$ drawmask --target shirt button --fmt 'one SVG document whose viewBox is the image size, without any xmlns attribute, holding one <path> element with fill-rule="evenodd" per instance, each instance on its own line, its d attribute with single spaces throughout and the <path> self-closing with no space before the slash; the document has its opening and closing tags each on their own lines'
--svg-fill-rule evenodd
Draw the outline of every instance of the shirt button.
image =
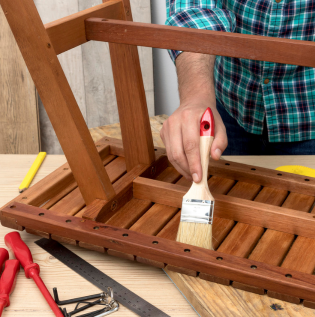
<svg viewBox="0 0 315 317">
<path fill-rule="evenodd" d="M 268 84 L 269 83 L 269 79 L 265 79 L 264 82 L 264 84 Z"/>
<path fill-rule="evenodd" d="M 278 3 L 279 3 L 283 0 L 275 0 L 277 4 Z"/>
</svg>

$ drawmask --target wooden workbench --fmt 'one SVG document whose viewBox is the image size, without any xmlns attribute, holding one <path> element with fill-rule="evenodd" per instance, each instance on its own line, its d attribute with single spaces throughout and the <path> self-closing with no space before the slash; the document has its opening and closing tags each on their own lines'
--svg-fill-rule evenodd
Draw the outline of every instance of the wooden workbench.
<svg viewBox="0 0 315 317">
<path fill-rule="evenodd" d="M 139 295 L 164 311 L 171 316 L 185 317 L 197 315 L 162 270 L 137 263 L 108 256 L 73 246 L 67 245 L 67 247 L 89 262 Z M 202 295 L 212 302 L 213 316 L 315 316 L 315 312 L 309 309 L 273 299 L 266 296 L 261 296 L 220 285 L 204 281 L 207 285 L 208 293 Z M 41 275 L 49 290 L 56 286 L 59 290 L 61 299 L 64 299 L 91 294 L 98 292 L 96 288 L 38 247 L 33 243 L 37 238 L 23 231 L 21 235 L 32 251 L 34 259 L 41 267 Z M 53 314 L 39 292 L 33 281 L 26 279 L 22 270 L 19 275 L 16 288 L 11 298 L 11 306 L 6 309 L 3 316 L 16 317 L 51 317 Z M 2 205 L 13 198 L 18 194 L 18 186 L 31 165 L 36 155 L 0 155 L 0 204 Z M 303 165 L 315 168 L 315 162 L 312 156 L 286 157 L 228 157 L 229 160 L 271 168 L 286 164 Z M 48 155 L 34 180 L 34 184 L 65 162 L 64 156 L 59 156 Z M 4 247 L 3 236 L 12 230 L 0 226 L 0 247 Z M 136 316 L 130 311 L 122 307 L 114 316 Z M 269 307 L 272 303 L 279 303 L 285 310 L 273 312 Z"/>
</svg>

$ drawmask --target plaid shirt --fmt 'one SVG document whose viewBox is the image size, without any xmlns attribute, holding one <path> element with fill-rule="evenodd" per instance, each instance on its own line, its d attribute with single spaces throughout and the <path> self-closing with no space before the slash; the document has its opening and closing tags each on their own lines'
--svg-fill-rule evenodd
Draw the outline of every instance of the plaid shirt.
<svg viewBox="0 0 315 317">
<path fill-rule="evenodd" d="M 306 67 L 228 57 L 217 56 L 214 73 L 217 98 L 221 101 L 231 116 L 235 118 L 246 131 L 256 134 L 262 134 L 265 117 L 268 131 L 270 142 L 290 142 L 315 139 L 315 69 Z M 315 0 L 166 0 L 168 17 L 166 25 L 266 36 L 311 41 L 315 40 Z M 170 55 L 174 61 L 181 52 L 175 51 L 170 51 Z"/>
</svg>

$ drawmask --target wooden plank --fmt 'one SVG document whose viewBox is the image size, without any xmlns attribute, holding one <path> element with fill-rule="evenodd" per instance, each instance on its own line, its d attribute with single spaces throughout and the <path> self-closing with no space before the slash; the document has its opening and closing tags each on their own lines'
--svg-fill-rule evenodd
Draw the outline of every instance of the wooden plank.
<svg viewBox="0 0 315 317">
<path fill-rule="evenodd" d="M 121 130 L 127 167 L 127 170 L 131 170 L 136 164 L 151 164 L 154 160 L 155 154 L 146 101 L 145 93 L 142 78 L 139 59 L 138 52 L 136 47 L 119 44 L 109 44 L 117 101 L 118 109 L 121 126 Z"/>
<path fill-rule="evenodd" d="M 79 187 L 78 187 L 51 207 L 50 210 L 59 213 L 63 213 L 69 215 L 74 215 L 81 209 L 85 206 L 85 202 L 82 195 Z M 115 183 L 126 171 L 125 158 L 118 157 L 107 165 L 106 164 L 105 168 L 108 174 L 109 178 L 112 183 Z M 93 210 L 89 210 L 89 212 L 96 212 Z"/>
<path fill-rule="evenodd" d="M 45 209 L 49 209 L 53 206 L 59 201 L 71 192 L 77 188 L 77 184 L 73 177 L 73 182 L 72 182 L 49 200 L 45 204 L 41 205 L 41 208 Z M 116 158 L 116 156 L 112 155 L 107 155 L 103 161 L 104 166 L 105 166 Z"/>
<path fill-rule="evenodd" d="M 81 47 L 75 47 L 75 48 L 64 53 L 58 56 L 59 61 L 71 88 L 85 121 L 87 112 L 85 100 L 84 78 L 84 74 L 82 62 L 82 52 Z M 34 0 L 37 9 L 42 21 L 44 24 L 52 21 L 78 12 L 78 0 L 59 1 L 49 0 L 44 1 L 38 0 Z M 38 102 L 42 150 L 50 154 L 63 154 L 63 152 L 53 127 L 42 102 L 37 93 Z"/>
<path fill-rule="evenodd" d="M 147 106 L 145 93 L 138 51 L 136 46 L 132 46 L 128 45 L 111 43 L 109 45 L 115 88 L 123 142 L 127 168 L 128 172 L 135 166 L 139 164 L 151 164 L 155 159 L 155 154 Z M 123 20 L 132 20 L 131 10 L 129 9 L 123 13 Z M 128 0 L 127 6 L 131 6 Z"/>
<path fill-rule="evenodd" d="M 0 93 L 1 97 L 0 102 L 1 121 L 0 128 L 0 154 L 37 154 L 40 150 L 39 126 L 38 117 L 38 111 L 34 84 L 28 71 L 6 19 L 2 9 L 0 8 L 0 67 Z"/>
<path fill-rule="evenodd" d="M 255 226 L 239 222 L 233 229 L 218 249 L 218 251 L 225 253 L 232 254 L 238 256 L 247 258 L 253 249 L 264 232 L 264 227 Z M 267 188 L 266 187 L 261 190 L 259 194 L 258 193 L 260 186 L 251 184 L 243 183 L 239 182 L 233 189 L 239 189 L 238 192 L 232 193 L 231 196 L 251 200 L 255 197 L 254 201 L 257 201 L 270 204 L 276 206 L 280 206 L 286 197 L 288 192 L 285 191 Z M 243 188 L 242 184 L 246 184 L 247 189 Z M 252 196 L 250 193 L 250 187 L 252 187 Z M 246 192 L 248 198 L 243 197 Z M 236 187 L 241 186 L 238 188 Z"/>
<path fill-rule="evenodd" d="M 262 203 L 249 201 L 233 197 L 214 194 L 216 205 L 216 213 L 218 217 L 225 218 L 253 225 L 272 229 L 311 238 L 315 238 L 315 219 L 312 215 L 286 208 L 268 205 Z M 140 199 L 147 199 L 157 203 L 165 204 L 171 206 L 179 208 L 181 205 L 182 198 L 186 191 L 185 187 L 142 178 L 138 177 L 133 183 L 134 189 L 134 197 Z"/>
<path fill-rule="evenodd" d="M 56 54 L 59 54 L 78 46 L 87 42 L 85 31 L 85 27 L 84 22 L 87 18 L 92 17 L 108 18 L 117 19 L 117 20 L 122 18 L 121 12 L 122 8 L 122 0 L 112 0 L 105 3 L 97 5 L 93 7 L 65 17 L 46 24 L 45 25 L 46 30 Z"/>
<path fill-rule="evenodd" d="M 168 206 L 159 204 L 156 204 L 148 210 L 130 229 L 130 230 L 149 235 L 156 235 L 173 217 L 177 213 L 178 209 L 173 207 Z"/>
<path fill-rule="evenodd" d="M 152 205 L 152 202 L 148 200 L 144 200 L 132 199 L 127 203 L 116 213 L 107 221 L 106 220 L 106 224 L 126 229 L 130 228 Z"/>
<path fill-rule="evenodd" d="M 315 51 L 315 46 L 313 42 L 253 35 L 195 29 L 191 28 L 181 28 L 169 26 L 154 25 L 142 23 L 135 23 L 123 21 L 105 20 L 98 18 L 91 18 L 86 21 L 86 34 L 88 40 L 92 40 L 143 46 L 192 52 L 207 54 L 233 57 L 272 62 L 305 66 L 314 67 L 315 63 L 314 55 Z"/>
<path fill-rule="evenodd" d="M 313 255 L 315 251 L 315 240 L 313 239 L 298 236 L 295 241 L 293 235 L 289 236 L 281 237 L 282 238 L 279 242 L 285 243 L 294 242 L 289 248 L 283 252 L 282 257 L 283 261 L 280 267 L 291 269 L 291 268 L 298 271 L 313 274 L 315 267 L 315 263 Z M 292 193 L 291 193 L 286 201 L 284 205 L 289 206 L 297 210 L 300 210 L 304 212 L 309 212 L 312 207 L 314 203 L 314 197 Z M 272 291 L 267 291 L 268 296 L 297 304 L 301 302 L 299 297 L 285 295 L 277 293 Z M 307 301 L 303 304 L 307 307 L 312 307 L 313 303 Z"/>
<path fill-rule="evenodd" d="M 48 211 L 43 216 L 39 216 L 42 210 L 40 208 L 17 203 L 6 208 L 2 211 L 3 216 L 15 218 L 17 225 L 42 231 L 57 235 L 64 235 L 65 238 L 76 240 L 116 250 L 122 252 L 128 252 L 136 256 L 145 256 L 149 259 L 156 261 L 160 261 L 175 266 L 182 266 L 189 269 L 216 275 L 223 278 L 229 278 L 233 280 L 292 296 L 299 296 L 305 300 L 315 301 L 315 277 L 311 275 L 237 257 L 197 247 L 187 245 L 157 237 L 152 237 L 128 230 L 109 226 L 99 226 L 98 230 L 94 230 L 95 222 L 86 220 L 85 222 L 81 222 L 81 218 L 65 216 L 58 216 Z M 252 265 L 258 266 L 256 270 L 251 269 Z M 223 261 L 218 261 L 216 257 L 222 257 Z M 291 278 L 286 278 L 287 273 L 293 276 Z M 71 223 L 65 222 L 70 218 Z M 152 241 L 157 241 L 157 244 L 153 244 Z M 183 251 L 189 248 L 190 252 Z"/>
<path fill-rule="evenodd" d="M 14 2 L 7 0 L 1 0 L 0 4 L 5 12 L 7 12 L 6 16 L 34 82 L 59 139 L 72 171 L 87 205 L 97 198 L 110 200 L 115 194 L 114 191 L 96 149 L 63 71 L 41 20 L 34 4 L 33 0 L 18 0 Z M 19 15 L 15 14 L 17 6 L 19 9 Z M 32 28 L 28 28 L 24 25 L 32 25 Z M 75 152 L 71 149 L 76 148 Z"/>
<path fill-rule="evenodd" d="M 65 163 L 53 172 L 37 183 L 29 188 L 24 192 L 15 198 L 14 200 L 22 203 L 29 204 L 35 206 L 43 206 L 49 203 L 49 201 L 66 189 L 67 187 L 72 188 L 75 181 L 72 172 L 68 163 Z M 107 143 L 102 145 L 97 145 L 97 149 L 102 160 L 106 161 L 106 157 L 109 155 L 110 147 Z M 11 204 L 10 202 L 5 205 Z"/>
<path fill-rule="evenodd" d="M 82 217 L 86 219 L 94 220 L 100 222 L 105 222 L 113 216 L 122 207 L 130 200 L 132 199 L 132 185 L 134 180 L 137 176 L 141 175 L 145 177 L 154 177 L 158 175 L 167 165 L 167 157 L 163 155 L 162 156 L 156 155 L 157 160 L 151 165 L 139 165 L 134 168 L 129 172 L 119 179 L 114 185 L 114 189 L 116 193 L 116 196 L 104 206 L 104 207 L 99 213 L 88 211 L 84 212 Z"/>
</svg>

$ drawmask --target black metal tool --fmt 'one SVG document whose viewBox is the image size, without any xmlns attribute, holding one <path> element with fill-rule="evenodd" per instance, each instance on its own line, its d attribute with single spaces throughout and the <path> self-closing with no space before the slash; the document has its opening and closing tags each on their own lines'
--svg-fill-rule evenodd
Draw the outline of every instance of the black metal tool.
<svg viewBox="0 0 315 317">
<path fill-rule="evenodd" d="M 114 299 L 140 316 L 145 317 L 171 317 L 166 314 L 134 293 L 123 286 L 75 254 L 56 241 L 50 240 L 44 238 L 34 242 L 39 246 L 63 263 L 80 275 L 105 292 L 109 286 L 114 290 Z"/>
<path fill-rule="evenodd" d="M 54 299 L 57 305 L 67 305 L 73 303 L 75 303 L 88 300 L 99 298 L 105 298 L 105 293 L 103 292 L 99 294 L 91 295 L 78 298 L 71 299 L 60 301 L 58 293 L 56 286 L 55 288 L 53 288 Z"/>
</svg>

